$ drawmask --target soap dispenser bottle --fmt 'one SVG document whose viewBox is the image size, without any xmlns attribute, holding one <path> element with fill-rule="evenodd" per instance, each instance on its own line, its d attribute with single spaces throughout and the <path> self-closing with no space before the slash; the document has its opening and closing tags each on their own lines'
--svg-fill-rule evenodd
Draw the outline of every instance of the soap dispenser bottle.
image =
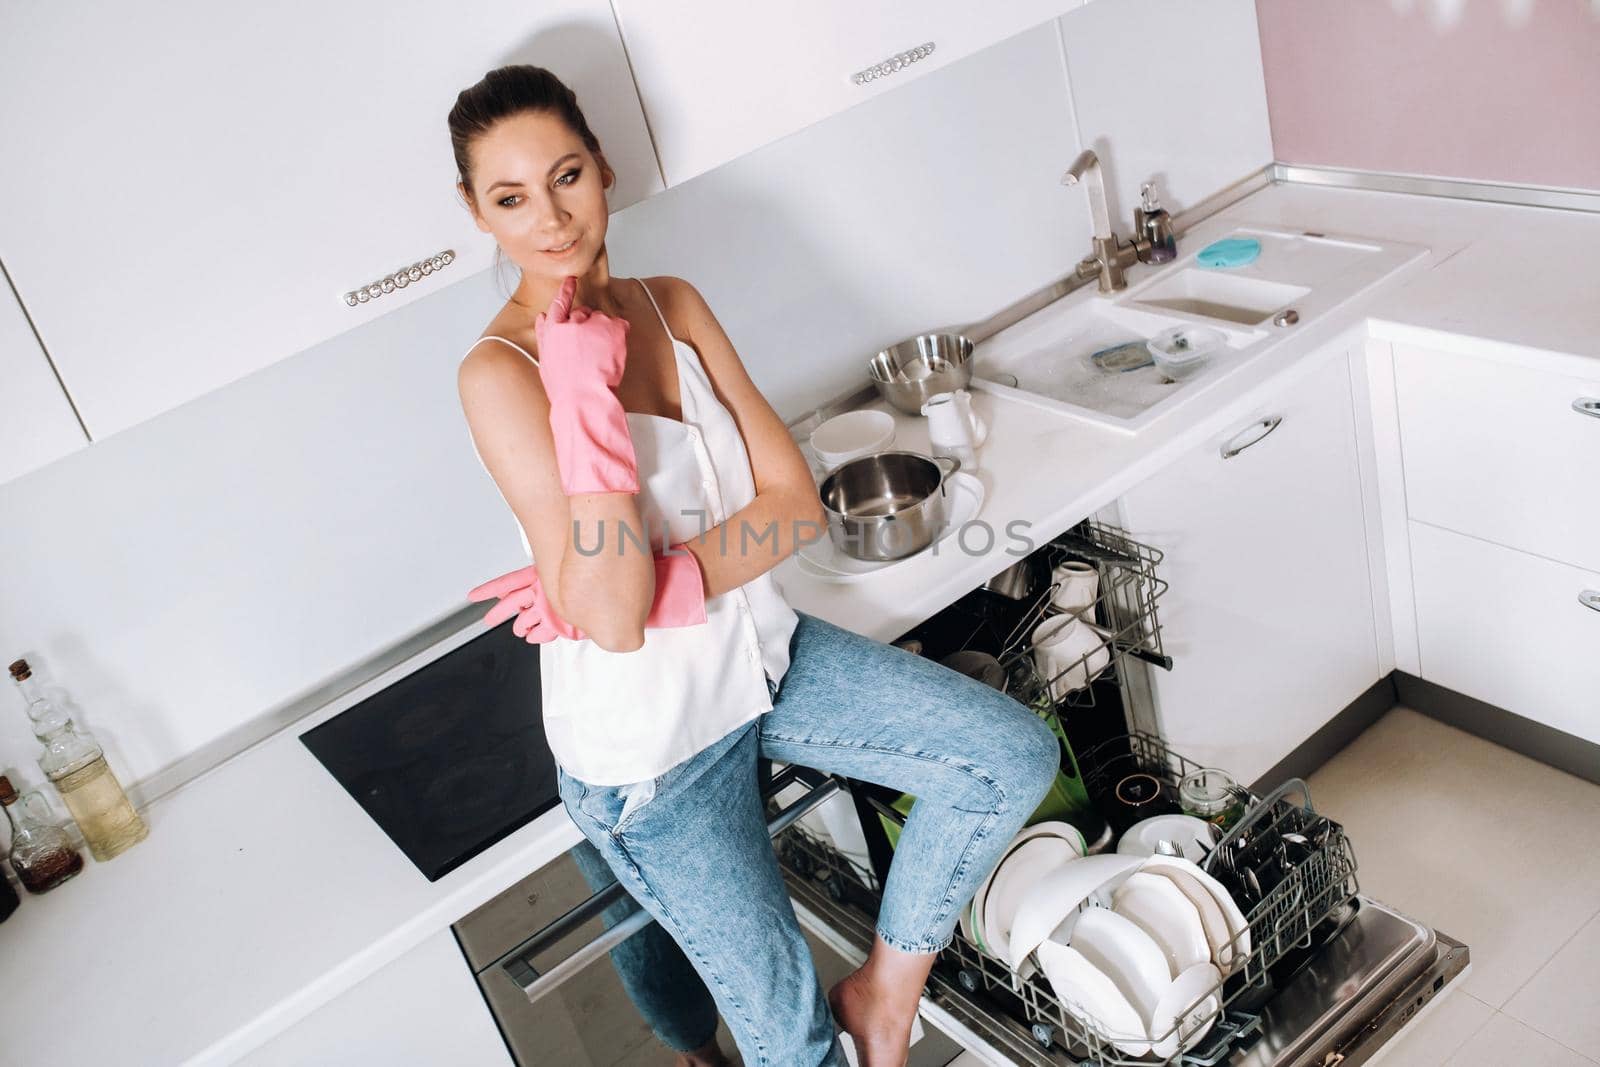
<svg viewBox="0 0 1600 1067">
<path fill-rule="evenodd" d="M 1177 252 L 1171 217 L 1167 211 L 1161 207 L 1155 193 L 1154 184 L 1148 182 L 1140 185 L 1141 205 L 1135 209 L 1135 243 L 1139 260 L 1151 264 L 1166 263 L 1176 258 Z"/>
</svg>

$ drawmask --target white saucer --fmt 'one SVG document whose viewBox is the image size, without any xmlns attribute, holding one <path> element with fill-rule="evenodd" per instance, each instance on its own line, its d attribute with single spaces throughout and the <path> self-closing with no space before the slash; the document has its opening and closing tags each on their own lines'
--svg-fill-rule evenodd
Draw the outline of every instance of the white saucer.
<svg viewBox="0 0 1600 1067">
<path fill-rule="evenodd" d="M 982 481 L 974 474 L 957 471 L 945 479 L 950 491 L 946 509 L 947 519 L 943 533 L 930 545 L 902 559 L 887 561 L 869 561 L 856 559 L 838 551 L 825 530 L 822 539 L 801 547 L 796 553 L 797 566 L 805 575 L 824 581 L 849 583 L 939 547 L 940 552 L 955 550 L 954 544 L 946 544 L 962 525 L 976 517 L 983 504 L 986 492 Z"/>
</svg>

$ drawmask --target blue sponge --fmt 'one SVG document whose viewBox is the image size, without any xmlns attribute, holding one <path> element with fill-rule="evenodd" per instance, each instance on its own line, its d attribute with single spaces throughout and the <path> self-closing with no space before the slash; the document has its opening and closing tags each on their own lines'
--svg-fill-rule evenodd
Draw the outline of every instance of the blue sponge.
<svg viewBox="0 0 1600 1067">
<path fill-rule="evenodd" d="M 1257 239 L 1243 238 L 1227 238 L 1218 241 L 1201 250 L 1196 257 L 1196 262 L 1201 266 L 1211 268 L 1225 268 L 1245 266 L 1255 261 L 1260 253 L 1260 243 Z"/>
</svg>

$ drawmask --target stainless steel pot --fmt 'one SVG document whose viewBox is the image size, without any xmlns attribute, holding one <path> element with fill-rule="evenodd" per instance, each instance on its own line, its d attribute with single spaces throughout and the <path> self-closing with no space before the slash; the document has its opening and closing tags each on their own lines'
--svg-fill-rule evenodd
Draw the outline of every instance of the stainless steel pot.
<svg viewBox="0 0 1600 1067">
<path fill-rule="evenodd" d="M 946 457 L 932 457 L 909 451 L 883 451 L 848 461 L 829 473 L 818 490 L 827 515 L 830 538 L 838 551 L 854 558 L 871 561 L 886 561 L 904 558 L 928 546 L 942 531 L 946 522 L 946 478 L 959 468 L 959 461 Z"/>
<path fill-rule="evenodd" d="M 1021 600 L 1031 595 L 1034 590 L 1035 579 L 1033 568 L 1028 558 L 1018 560 L 983 583 L 982 588 L 1013 600 Z"/>
</svg>

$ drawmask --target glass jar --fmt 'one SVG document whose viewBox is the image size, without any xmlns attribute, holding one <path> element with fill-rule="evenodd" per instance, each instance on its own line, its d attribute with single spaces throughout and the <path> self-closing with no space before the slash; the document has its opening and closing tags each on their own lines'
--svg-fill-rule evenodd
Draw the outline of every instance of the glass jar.
<svg viewBox="0 0 1600 1067">
<path fill-rule="evenodd" d="M 1179 802 L 1184 813 L 1211 823 L 1224 832 L 1237 822 L 1245 813 L 1245 801 L 1237 784 L 1228 774 L 1216 768 L 1201 768 L 1185 776 L 1179 784 Z"/>
<path fill-rule="evenodd" d="M 33 894 L 47 892 L 78 874 L 83 869 L 83 860 L 66 835 L 49 816 L 49 810 L 42 795 L 34 791 L 19 797 L 8 778 L 0 775 L 0 802 L 11 824 L 12 842 L 9 859 L 25 889 Z"/>
</svg>

